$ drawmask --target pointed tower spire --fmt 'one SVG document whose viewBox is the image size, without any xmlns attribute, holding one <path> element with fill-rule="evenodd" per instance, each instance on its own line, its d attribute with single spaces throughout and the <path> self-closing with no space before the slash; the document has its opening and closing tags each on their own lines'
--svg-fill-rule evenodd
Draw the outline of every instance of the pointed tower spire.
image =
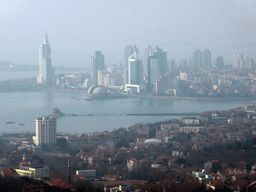
<svg viewBox="0 0 256 192">
<path fill-rule="evenodd" d="M 46 30 L 45 40 L 44 43 L 47 44 L 48 44 L 48 34 Z"/>
</svg>

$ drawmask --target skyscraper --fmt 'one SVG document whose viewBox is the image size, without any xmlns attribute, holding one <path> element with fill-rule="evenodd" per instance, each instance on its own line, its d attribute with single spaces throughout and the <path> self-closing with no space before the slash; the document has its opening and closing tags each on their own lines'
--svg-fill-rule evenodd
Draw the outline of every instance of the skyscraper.
<svg viewBox="0 0 256 192">
<path fill-rule="evenodd" d="M 233 62 L 233 68 L 236 69 L 242 69 L 244 65 L 244 61 L 243 54 L 241 53 L 234 53 L 233 55 L 233 59 L 232 64 Z"/>
<path fill-rule="evenodd" d="M 128 83 L 134 85 L 140 85 L 142 82 L 142 61 L 137 52 L 137 50 L 135 46 L 134 53 L 129 57 L 128 62 Z"/>
<path fill-rule="evenodd" d="M 150 84 L 154 84 L 154 83 L 157 79 L 160 76 L 164 76 L 165 73 L 169 72 L 168 67 L 169 69 L 167 58 L 167 52 L 163 52 L 162 49 L 161 49 L 157 46 L 154 51 L 154 52 L 150 54 L 152 55 L 148 57 L 148 83 Z"/>
<path fill-rule="evenodd" d="M 128 45 L 127 45 L 124 50 L 124 65 L 125 69 L 128 69 L 128 60 L 130 56 L 134 53 L 135 49 L 135 48 L 138 50 L 136 50 L 139 55 L 139 52 L 138 47 L 137 49 L 135 45 L 134 46 Z"/>
<path fill-rule="evenodd" d="M 192 62 L 192 68 L 193 70 L 197 70 L 201 68 L 202 66 L 202 52 L 198 49 L 193 53 Z"/>
<path fill-rule="evenodd" d="M 52 145 L 56 144 L 56 118 L 51 118 L 48 116 L 49 117 L 45 117 L 37 118 L 35 122 L 36 130 L 36 135 L 34 138 L 34 143 L 38 146 L 42 146 L 43 144 L 48 145 Z"/>
<path fill-rule="evenodd" d="M 205 69 L 209 70 L 212 66 L 211 56 L 211 52 L 207 49 L 202 53 L 202 68 Z"/>
<path fill-rule="evenodd" d="M 224 60 L 222 56 L 220 56 L 216 58 L 216 66 L 217 70 L 221 70 L 224 69 Z"/>
<path fill-rule="evenodd" d="M 145 50 L 144 48 L 144 52 L 143 65 L 143 73 L 146 75 L 148 75 L 148 58 L 154 51 L 154 49 L 150 46 L 148 46 Z"/>
<path fill-rule="evenodd" d="M 246 57 L 244 59 L 244 68 L 247 69 L 255 69 L 256 67 L 255 62 L 252 58 Z"/>
<path fill-rule="evenodd" d="M 51 64 L 51 60 L 50 56 L 51 52 L 51 48 L 48 41 L 48 35 L 46 34 L 45 38 L 44 43 L 39 46 L 39 74 L 37 78 L 37 82 L 45 85 L 50 86 L 55 84 L 55 73 L 54 69 Z"/>
<path fill-rule="evenodd" d="M 100 51 L 96 51 L 94 55 L 91 56 L 91 60 L 92 78 L 95 82 L 96 85 L 98 85 L 98 71 L 101 71 L 105 69 L 104 58 L 103 53 L 102 55 Z"/>
</svg>

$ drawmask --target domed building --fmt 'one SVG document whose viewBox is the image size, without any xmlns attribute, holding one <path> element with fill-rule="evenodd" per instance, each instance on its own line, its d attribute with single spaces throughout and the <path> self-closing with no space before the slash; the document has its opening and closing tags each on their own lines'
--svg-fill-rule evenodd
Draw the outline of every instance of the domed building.
<svg viewBox="0 0 256 192">
<path fill-rule="evenodd" d="M 107 93 L 107 89 L 104 87 L 98 87 L 93 90 L 93 95 L 106 95 Z"/>
<path fill-rule="evenodd" d="M 94 90 L 99 87 L 101 86 L 95 85 L 93 86 L 91 86 L 88 90 L 88 95 L 92 95 Z"/>
<path fill-rule="evenodd" d="M 162 142 L 162 140 L 161 139 L 151 138 L 152 139 L 147 139 L 146 138 L 145 143 L 150 144 L 158 144 Z"/>
<path fill-rule="evenodd" d="M 91 99 L 104 99 L 109 97 L 108 89 L 104 87 L 95 85 L 95 86 L 90 87 L 88 91 L 88 97 Z"/>
</svg>

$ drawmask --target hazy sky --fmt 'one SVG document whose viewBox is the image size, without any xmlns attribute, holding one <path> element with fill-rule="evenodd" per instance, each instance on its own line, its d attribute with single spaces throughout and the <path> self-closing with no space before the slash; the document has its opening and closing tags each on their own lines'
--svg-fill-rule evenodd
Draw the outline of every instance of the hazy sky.
<svg viewBox="0 0 256 192">
<path fill-rule="evenodd" d="M 255 0 L 50 0 L 1 0 L 0 5 L 0 61 L 8 61 L 17 64 L 21 64 L 38 65 L 38 53 L 39 45 L 43 42 L 46 31 L 48 32 L 49 40 L 52 50 L 52 65 L 60 65 L 80 67 L 84 67 L 90 65 L 90 56 L 97 50 L 101 51 L 105 56 L 106 64 L 118 63 L 119 61 L 123 61 L 123 50 L 126 45 L 131 44 L 135 44 L 139 47 L 142 58 L 143 56 L 143 49 L 150 45 L 153 46 L 158 46 L 168 52 L 168 59 L 172 58 L 179 62 L 180 59 L 187 58 L 191 58 L 193 52 L 197 47 L 203 50 L 207 48 L 212 52 L 213 60 L 219 55 L 223 55 L 226 63 L 231 61 L 232 53 L 241 52 L 246 56 L 256 59 L 256 4 Z"/>
</svg>

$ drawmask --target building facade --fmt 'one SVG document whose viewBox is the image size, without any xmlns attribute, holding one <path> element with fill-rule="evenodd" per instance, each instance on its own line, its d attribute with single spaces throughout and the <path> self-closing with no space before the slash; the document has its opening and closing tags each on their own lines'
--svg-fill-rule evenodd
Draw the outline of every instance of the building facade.
<svg viewBox="0 0 256 192">
<path fill-rule="evenodd" d="M 95 82 L 95 85 L 98 85 L 98 71 L 101 71 L 105 69 L 104 57 L 102 53 L 100 51 L 96 51 L 94 55 L 91 56 L 91 70 L 92 78 Z"/>
<path fill-rule="evenodd" d="M 39 74 L 37 78 L 37 82 L 45 85 L 50 86 L 55 84 L 55 73 L 54 69 L 51 64 L 51 60 L 50 56 L 51 52 L 51 48 L 48 41 L 48 35 L 46 35 L 45 38 L 44 43 L 39 46 Z"/>
<path fill-rule="evenodd" d="M 135 49 L 137 53 L 139 53 L 139 49 L 134 45 L 135 46 L 129 45 L 127 45 L 124 50 L 124 65 L 125 69 L 129 70 L 128 69 L 128 61 L 129 57 L 134 53 Z"/>
<path fill-rule="evenodd" d="M 235 69 L 242 69 L 244 64 L 244 60 L 243 55 L 242 53 L 234 53 L 233 56 L 232 62 L 234 70 Z"/>
<path fill-rule="evenodd" d="M 128 62 L 128 84 L 133 85 L 140 85 L 142 82 L 142 61 L 137 52 L 137 48 L 135 46 L 135 50 L 133 54 L 129 57 Z"/>
<path fill-rule="evenodd" d="M 148 84 L 155 84 L 157 80 L 160 76 L 165 76 L 163 75 L 169 71 L 169 65 L 167 59 L 167 52 L 165 52 L 161 49 L 158 47 L 157 46 L 152 54 L 151 52 L 151 56 L 148 57 Z"/>
<path fill-rule="evenodd" d="M 33 136 L 34 142 L 37 146 L 41 146 L 45 144 L 46 145 L 55 145 L 56 143 L 57 138 L 56 135 L 56 118 L 51 118 L 48 116 L 49 117 L 45 117 L 37 118 L 35 122 L 36 130 L 36 135 L 34 138 Z"/>
</svg>

